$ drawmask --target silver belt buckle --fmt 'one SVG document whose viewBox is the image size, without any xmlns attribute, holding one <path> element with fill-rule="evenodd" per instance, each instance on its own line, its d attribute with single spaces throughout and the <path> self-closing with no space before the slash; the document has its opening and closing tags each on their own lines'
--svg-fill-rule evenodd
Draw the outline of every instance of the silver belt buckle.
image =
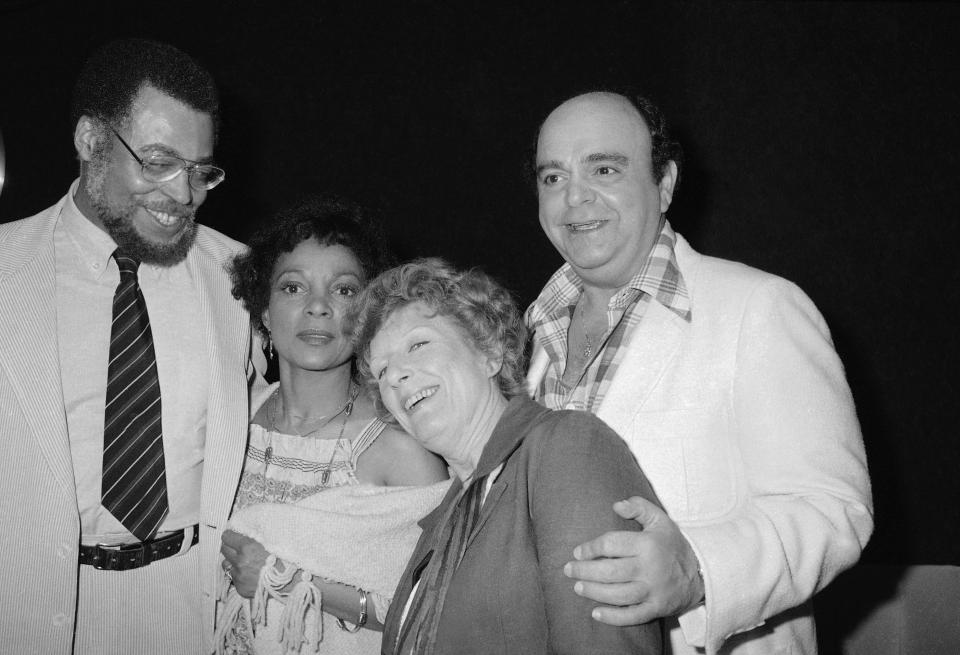
<svg viewBox="0 0 960 655">
<path fill-rule="evenodd" d="M 93 565 L 96 570 L 114 570 L 119 571 L 142 567 L 150 562 L 145 560 L 149 550 L 143 541 L 132 545 L 115 545 L 97 544 L 96 548 L 98 552 L 97 562 Z"/>
</svg>

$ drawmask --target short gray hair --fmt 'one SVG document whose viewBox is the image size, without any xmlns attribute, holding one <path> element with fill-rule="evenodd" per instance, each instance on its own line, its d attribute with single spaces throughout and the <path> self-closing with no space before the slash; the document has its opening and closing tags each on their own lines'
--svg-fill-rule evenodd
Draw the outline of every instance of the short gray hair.
<svg viewBox="0 0 960 655">
<path fill-rule="evenodd" d="M 510 293 L 490 276 L 476 269 L 459 271 L 440 258 L 423 258 L 389 269 L 370 282 L 361 294 L 353 309 L 353 341 L 358 371 L 363 378 L 370 379 L 369 356 L 370 343 L 388 318 L 397 310 L 412 303 L 421 302 L 438 314 L 452 320 L 479 351 L 489 356 L 502 358 L 502 365 L 497 377 L 499 388 L 506 398 L 511 398 L 524 392 L 525 354 L 527 331 L 520 312 Z"/>
</svg>

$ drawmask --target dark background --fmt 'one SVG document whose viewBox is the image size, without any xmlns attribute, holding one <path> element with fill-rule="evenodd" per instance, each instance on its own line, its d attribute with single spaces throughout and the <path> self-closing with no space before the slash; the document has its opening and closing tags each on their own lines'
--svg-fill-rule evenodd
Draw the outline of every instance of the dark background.
<svg viewBox="0 0 960 655">
<path fill-rule="evenodd" d="M 0 127 L 6 140 L 7 178 L 0 201 L 0 222 L 32 215 L 58 200 L 77 173 L 68 110 L 71 85 L 84 56 L 111 36 L 134 35 L 164 39 L 194 54 L 214 72 L 222 89 L 225 120 L 217 158 L 229 175 L 200 211 L 201 220 L 242 241 L 257 223 L 304 191 L 333 190 L 373 205 L 383 211 L 389 236 L 402 256 L 441 255 L 462 266 L 480 266 L 506 283 L 525 307 L 561 261 L 539 229 L 534 192 L 522 175 L 538 123 L 555 104 L 575 92 L 601 85 L 634 83 L 660 104 L 686 150 L 688 162 L 669 217 L 701 252 L 742 261 L 787 277 L 805 289 L 828 319 L 858 404 L 874 487 L 877 527 L 863 560 L 875 564 L 960 564 L 958 397 L 957 292 L 960 5 L 913 3 L 811 3 L 593 2 L 503 6 L 441 2 L 394 3 L 388 10 L 358 3 L 209 2 L 99 3 L 66 11 L 57 2 L 0 2 Z"/>
</svg>

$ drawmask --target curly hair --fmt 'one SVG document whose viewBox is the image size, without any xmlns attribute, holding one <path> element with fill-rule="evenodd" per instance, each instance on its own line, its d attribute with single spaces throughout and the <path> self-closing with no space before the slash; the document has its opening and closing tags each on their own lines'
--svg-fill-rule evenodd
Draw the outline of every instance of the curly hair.
<svg viewBox="0 0 960 655">
<path fill-rule="evenodd" d="M 676 164 L 677 174 L 674 189 L 678 188 L 683 162 L 683 150 L 679 142 L 672 138 L 666 119 L 660 110 L 650 99 L 631 90 L 622 90 L 598 88 L 572 96 L 568 100 L 585 95 L 596 93 L 618 97 L 626 102 L 637 111 L 649 131 L 651 139 L 651 170 L 655 182 L 659 184 L 666 172 L 667 165 L 671 160 Z M 545 119 L 538 126 L 532 143 L 531 156 L 532 166 L 526 167 L 526 174 L 532 184 L 536 185 L 536 156 L 540 133 Z"/>
<path fill-rule="evenodd" d="M 353 339 L 357 368 L 362 377 L 373 382 L 369 367 L 370 343 L 386 321 L 395 311 L 415 302 L 421 302 L 437 314 L 451 319 L 479 351 L 491 357 L 502 357 L 502 365 L 497 377 L 500 390 L 508 398 L 522 394 L 524 387 L 526 328 L 516 304 L 510 293 L 490 276 L 478 270 L 459 271 L 440 258 L 423 258 L 387 270 L 367 285 L 353 308 L 354 333 Z"/>
<path fill-rule="evenodd" d="M 375 276 L 393 263 L 393 256 L 387 249 L 379 222 L 375 220 L 371 211 L 349 200 L 333 194 L 309 194 L 290 207 L 280 211 L 251 236 L 247 252 L 235 257 L 230 266 L 233 296 L 241 301 L 250 314 L 252 323 L 265 339 L 269 334 L 262 322 L 262 315 L 269 304 L 274 267 L 281 256 L 294 250 L 301 242 L 313 238 L 322 246 L 340 245 L 350 250 L 359 262 L 365 280 Z"/>
<path fill-rule="evenodd" d="M 128 38 L 111 41 L 94 52 L 83 65 L 74 88 L 71 110 L 71 124 L 75 125 L 80 118 L 85 115 L 111 125 L 124 125 L 129 117 L 132 103 L 143 86 L 149 85 L 199 112 L 210 115 L 213 122 L 215 139 L 219 132 L 220 121 L 219 96 L 213 77 L 201 64 L 189 55 L 169 44 L 149 40 Z"/>
</svg>

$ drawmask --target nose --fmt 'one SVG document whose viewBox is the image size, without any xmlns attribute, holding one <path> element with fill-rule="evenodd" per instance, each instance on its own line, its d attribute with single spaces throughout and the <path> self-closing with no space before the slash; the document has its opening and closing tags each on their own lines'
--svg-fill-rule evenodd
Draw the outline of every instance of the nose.
<svg viewBox="0 0 960 655">
<path fill-rule="evenodd" d="M 200 196 L 201 191 L 199 194 L 189 183 L 189 174 L 187 170 L 183 170 L 174 178 L 162 184 L 162 189 L 165 195 L 182 205 L 189 206 L 202 204 L 202 195 L 199 200 L 195 200 L 195 196 Z"/>
<path fill-rule="evenodd" d="M 332 311 L 329 299 L 325 293 L 312 293 L 309 297 L 305 309 L 306 313 L 311 316 L 328 316 L 332 315 Z"/>
<path fill-rule="evenodd" d="M 580 176 L 574 174 L 570 179 L 567 185 L 566 192 L 568 205 L 573 206 L 577 206 L 592 201 L 595 197 L 593 190 Z"/>
<path fill-rule="evenodd" d="M 400 386 L 403 382 L 409 378 L 410 374 L 408 368 L 404 365 L 402 360 L 397 360 L 389 363 L 383 375 L 388 385 L 395 388 Z"/>
</svg>

